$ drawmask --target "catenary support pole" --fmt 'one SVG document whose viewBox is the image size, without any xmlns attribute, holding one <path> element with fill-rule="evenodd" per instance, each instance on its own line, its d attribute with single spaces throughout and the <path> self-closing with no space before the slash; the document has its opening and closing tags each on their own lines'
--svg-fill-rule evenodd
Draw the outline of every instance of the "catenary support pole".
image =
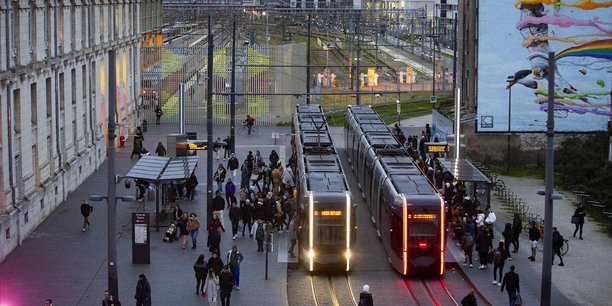
<svg viewBox="0 0 612 306">
<path fill-rule="evenodd" d="M 453 99 L 455 99 L 455 95 L 457 75 L 457 30 L 458 14 L 456 11 L 454 15 L 453 30 L 454 41 L 453 60 L 453 89 L 452 87 L 453 95 Z"/>
<path fill-rule="evenodd" d="M 554 148 L 553 144 L 554 138 L 554 90 L 555 68 L 554 52 L 549 52 L 548 65 L 548 92 L 547 123 L 547 129 L 546 134 L 547 138 L 546 157 L 545 180 L 545 212 L 544 237 L 543 241 L 544 245 L 542 274 L 541 285 L 541 306 L 551 306 L 551 301 L 552 251 L 552 234 L 553 212 L 553 198 L 554 166 Z"/>
<path fill-rule="evenodd" d="M 234 15 L 232 27 L 232 56 L 231 79 L 231 87 L 230 110 L 230 114 L 231 118 L 230 125 L 230 138 L 232 142 L 231 147 L 231 152 L 235 152 L 235 135 L 236 113 L 236 84 L 236 76 L 235 72 L 236 66 L 236 20 Z"/>
<path fill-rule="evenodd" d="M 361 85 L 360 70 L 361 50 L 360 43 L 361 37 L 360 39 L 361 31 L 360 29 L 361 25 L 360 18 L 360 14 L 361 13 L 357 12 L 357 19 L 355 27 L 355 32 L 357 39 L 357 61 L 356 59 L 357 64 L 355 74 L 356 72 L 356 105 L 360 105 L 361 104 L 360 97 L 360 89 Z"/>
<path fill-rule="evenodd" d="M 307 16 L 308 20 L 307 25 L 307 52 L 306 59 L 307 63 L 306 72 L 306 105 L 310 104 L 311 100 L 310 91 L 310 77 L 311 73 L 310 68 L 310 60 L 311 46 L 310 48 L 311 40 L 311 17 L 312 17 L 309 13 Z"/>
<path fill-rule="evenodd" d="M 209 222 L 212 218 L 212 198 L 213 183 L 212 179 L 213 173 L 213 152 L 212 148 L 213 144 L 213 91 L 213 63 L 214 41 L 214 36 L 212 33 L 211 17 L 209 14 L 208 19 L 208 40 L 207 69 L 207 147 L 208 145 L 207 154 L 207 219 Z"/>
<path fill-rule="evenodd" d="M 108 224 L 107 228 L 108 258 L 107 262 L 108 266 L 108 289 L 114 296 L 119 297 L 118 286 L 117 252 L 116 239 L 116 192 L 115 169 L 115 132 L 116 124 L 115 120 L 116 112 L 116 50 L 110 50 L 108 56 L 109 86 L 108 92 L 109 96 L 108 105 L 108 131 L 107 135 L 108 141 L 108 153 L 107 202 L 107 219 Z"/>
<path fill-rule="evenodd" d="M 179 134 L 185 134 L 185 84 L 180 82 L 179 87 Z"/>
</svg>

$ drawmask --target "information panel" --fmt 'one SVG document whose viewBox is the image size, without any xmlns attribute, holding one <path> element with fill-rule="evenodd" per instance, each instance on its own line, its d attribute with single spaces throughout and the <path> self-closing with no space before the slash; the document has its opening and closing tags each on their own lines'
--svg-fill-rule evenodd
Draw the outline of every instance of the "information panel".
<svg viewBox="0 0 612 306">
<path fill-rule="evenodd" d="M 478 94 L 477 132 L 540 132 L 546 130 L 546 116 L 549 77 L 548 52 L 555 52 L 555 131 L 582 132 L 605 130 L 610 119 L 610 96 L 612 76 L 612 2 L 607 1 L 547 0 L 499 0 L 499 1 L 479 1 Z"/>
</svg>

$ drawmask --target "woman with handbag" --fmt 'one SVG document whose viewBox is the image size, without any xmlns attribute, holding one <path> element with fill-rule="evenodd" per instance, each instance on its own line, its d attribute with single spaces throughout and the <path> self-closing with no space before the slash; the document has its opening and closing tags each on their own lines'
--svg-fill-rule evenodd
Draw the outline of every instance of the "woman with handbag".
<svg viewBox="0 0 612 306">
<path fill-rule="evenodd" d="M 578 231 L 580 231 L 579 239 L 583 241 L 583 227 L 585 220 L 586 213 L 582 204 L 579 204 L 575 211 L 573 217 L 572 215 L 571 222 L 576 225 L 575 226 L 575 230 L 573 234 L 574 239 L 575 238 Z"/>
</svg>

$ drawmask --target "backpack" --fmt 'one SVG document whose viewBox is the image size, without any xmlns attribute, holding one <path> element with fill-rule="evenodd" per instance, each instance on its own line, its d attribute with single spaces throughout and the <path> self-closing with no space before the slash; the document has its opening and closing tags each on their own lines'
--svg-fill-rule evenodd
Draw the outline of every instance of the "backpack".
<svg viewBox="0 0 612 306">
<path fill-rule="evenodd" d="M 259 224 L 256 231 L 256 239 L 261 240 L 265 239 L 264 238 L 264 227 L 263 223 L 261 224 Z"/>
<path fill-rule="evenodd" d="M 233 253 L 230 255 L 230 259 L 229 266 L 233 268 L 238 267 L 238 258 L 237 253 Z"/>
<path fill-rule="evenodd" d="M 471 249 L 474 245 L 474 239 L 472 235 L 467 235 L 465 241 L 465 248 Z"/>
<path fill-rule="evenodd" d="M 497 265 L 498 265 L 502 262 L 503 258 L 502 257 L 502 251 L 498 249 L 495 249 L 493 253 L 493 263 Z"/>
</svg>

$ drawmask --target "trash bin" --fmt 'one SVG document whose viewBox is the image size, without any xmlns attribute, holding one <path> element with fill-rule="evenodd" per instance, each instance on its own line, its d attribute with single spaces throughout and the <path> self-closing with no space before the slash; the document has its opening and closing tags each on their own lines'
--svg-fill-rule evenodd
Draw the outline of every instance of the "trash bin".
<svg viewBox="0 0 612 306">
<path fill-rule="evenodd" d="M 125 136 L 123 135 L 122 134 L 119 138 L 120 143 L 120 147 L 123 148 L 125 145 Z"/>
</svg>

